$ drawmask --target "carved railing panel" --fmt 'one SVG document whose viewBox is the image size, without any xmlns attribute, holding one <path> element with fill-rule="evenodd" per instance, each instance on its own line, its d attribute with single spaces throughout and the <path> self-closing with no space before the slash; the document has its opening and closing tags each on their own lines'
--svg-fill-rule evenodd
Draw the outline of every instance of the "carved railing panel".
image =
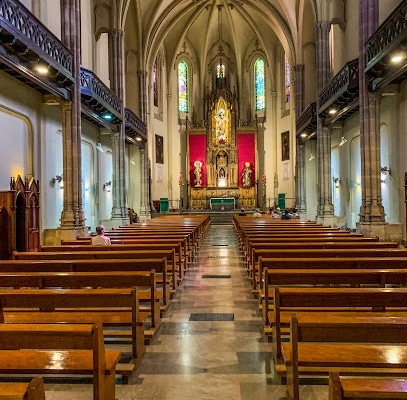
<svg viewBox="0 0 407 400">
<path fill-rule="evenodd" d="M 105 120 L 109 123 L 119 123 L 122 119 L 121 112 L 122 104 L 122 100 L 117 96 L 91 71 L 81 67 L 80 74 L 81 95 L 83 100 L 92 110 L 98 117 L 100 121 Z M 110 118 L 108 120 L 105 116 L 109 114 Z"/>
<path fill-rule="evenodd" d="M 316 102 L 313 102 L 308 105 L 301 114 L 296 122 L 296 129 L 297 135 L 299 135 L 304 132 L 310 133 L 314 131 L 316 128 L 317 121 Z"/>
<path fill-rule="evenodd" d="M 346 107 L 358 97 L 359 75 L 358 59 L 354 59 L 346 64 L 339 72 L 322 90 L 319 94 L 319 114 L 325 117 L 329 116 L 329 108 L 335 108 L 337 113 Z"/>
<path fill-rule="evenodd" d="M 402 1 L 398 7 L 393 12 L 381 25 L 372 37 L 365 43 L 365 72 L 370 78 L 371 89 L 376 90 L 385 83 L 398 83 L 402 80 L 407 79 L 407 63 L 405 57 L 401 64 L 395 65 L 390 62 L 391 53 L 399 49 L 404 51 L 407 43 L 407 1 Z"/>
<path fill-rule="evenodd" d="M 45 62 L 50 70 L 50 76 L 54 78 L 60 85 L 67 86 L 71 85 L 73 81 L 72 75 L 73 71 L 73 53 L 63 45 L 61 41 L 26 9 L 22 3 L 16 0 L 0 0 L 0 45 L 3 45 L 6 50 L 16 56 L 23 62 L 31 64 L 29 69 L 33 69 L 36 62 Z M 66 79 L 62 79 L 59 75 L 63 75 Z"/>
<path fill-rule="evenodd" d="M 147 126 L 132 110 L 125 108 L 125 124 L 126 134 L 133 136 L 139 137 L 141 141 L 147 141 Z"/>
</svg>

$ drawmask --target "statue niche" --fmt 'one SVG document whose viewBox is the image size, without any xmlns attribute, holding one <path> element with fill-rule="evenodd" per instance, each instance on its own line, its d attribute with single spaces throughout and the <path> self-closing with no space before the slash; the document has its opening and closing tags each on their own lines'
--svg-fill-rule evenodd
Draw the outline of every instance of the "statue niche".
<svg viewBox="0 0 407 400">
<path fill-rule="evenodd" d="M 216 159 L 217 180 L 216 180 L 218 188 L 219 187 L 224 187 L 229 186 L 228 183 L 228 170 L 229 172 L 228 163 L 228 157 L 227 153 L 223 150 L 219 150 Z"/>
<path fill-rule="evenodd" d="M 228 103 L 221 95 L 211 109 L 210 117 L 211 122 L 209 130 L 210 135 L 208 139 L 207 158 L 207 165 L 208 187 L 237 187 L 237 168 L 235 136 L 233 130 L 233 126 L 232 121 L 233 119 L 231 106 Z"/>
</svg>

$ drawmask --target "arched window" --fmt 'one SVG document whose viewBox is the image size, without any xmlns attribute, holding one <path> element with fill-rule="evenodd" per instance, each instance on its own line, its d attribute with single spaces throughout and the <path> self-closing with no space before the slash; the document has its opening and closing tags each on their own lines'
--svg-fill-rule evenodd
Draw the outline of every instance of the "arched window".
<svg viewBox="0 0 407 400">
<path fill-rule="evenodd" d="M 289 102 L 291 97 L 291 68 L 286 55 L 285 58 L 285 96 L 286 102 Z"/>
<path fill-rule="evenodd" d="M 255 98 L 256 110 L 265 110 L 265 70 L 264 59 L 258 58 L 254 65 L 255 87 Z"/>
<path fill-rule="evenodd" d="M 157 61 L 156 59 L 153 68 L 153 88 L 154 106 L 158 107 L 158 86 L 157 67 Z"/>
<path fill-rule="evenodd" d="M 225 78 L 225 64 L 224 66 L 221 62 L 219 65 L 218 63 L 217 70 L 217 78 Z"/>
<path fill-rule="evenodd" d="M 188 68 L 187 64 L 183 61 L 181 61 L 178 66 L 178 81 L 179 103 L 179 111 L 182 112 L 187 113 L 188 111 Z"/>
</svg>

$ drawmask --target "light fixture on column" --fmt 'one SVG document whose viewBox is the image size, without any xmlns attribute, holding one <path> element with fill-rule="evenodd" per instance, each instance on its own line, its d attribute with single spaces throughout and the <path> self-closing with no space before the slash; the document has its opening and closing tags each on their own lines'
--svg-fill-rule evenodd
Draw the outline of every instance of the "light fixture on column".
<svg viewBox="0 0 407 400">
<path fill-rule="evenodd" d="M 53 178 L 52 179 L 53 183 L 55 184 L 56 182 L 60 183 L 61 182 L 63 178 L 62 179 L 62 175 L 57 175 Z"/>
<path fill-rule="evenodd" d="M 340 182 L 340 178 L 338 177 L 333 177 L 333 181 L 335 185 L 335 188 L 339 188 Z"/>
<path fill-rule="evenodd" d="M 309 161 L 311 161 L 315 159 L 315 157 L 313 153 L 312 152 L 309 158 Z"/>
<path fill-rule="evenodd" d="M 98 151 L 103 153 L 104 151 L 104 150 L 100 142 L 98 142 L 96 148 Z"/>
<path fill-rule="evenodd" d="M 134 166 L 136 165 L 134 159 L 132 158 L 131 157 L 129 162 Z"/>
<path fill-rule="evenodd" d="M 341 138 L 341 143 L 340 141 L 339 146 L 343 146 L 347 141 L 348 140 L 344 137 Z"/>
<path fill-rule="evenodd" d="M 383 166 L 385 167 L 381 167 L 381 174 L 385 175 L 389 174 L 387 175 L 391 175 L 391 171 L 389 167 L 388 169 L 388 166 Z"/>
<path fill-rule="evenodd" d="M 109 192 L 110 192 L 111 182 L 112 181 L 110 181 L 106 182 L 103 186 L 103 190 Z"/>
</svg>

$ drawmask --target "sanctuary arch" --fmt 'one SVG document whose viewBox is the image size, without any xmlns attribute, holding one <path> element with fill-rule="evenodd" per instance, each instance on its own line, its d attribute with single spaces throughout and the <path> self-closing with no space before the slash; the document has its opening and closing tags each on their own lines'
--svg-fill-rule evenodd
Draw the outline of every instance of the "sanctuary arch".
<svg viewBox="0 0 407 400">
<path fill-rule="evenodd" d="M 234 97 L 225 90 L 217 90 L 215 95 L 210 96 L 209 109 L 206 122 L 200 126 L 195 126 L 187 119 L 187 162 L 189 178 L 188 183 L 188 209 L 209 209 L 222 210 L 242 208 L 254 208 L 258 206 L 257 195 L 256 160 L 256 144 L 257 130 L 256 126 L 244 127 L 237 127 Z"/>
</svg>

